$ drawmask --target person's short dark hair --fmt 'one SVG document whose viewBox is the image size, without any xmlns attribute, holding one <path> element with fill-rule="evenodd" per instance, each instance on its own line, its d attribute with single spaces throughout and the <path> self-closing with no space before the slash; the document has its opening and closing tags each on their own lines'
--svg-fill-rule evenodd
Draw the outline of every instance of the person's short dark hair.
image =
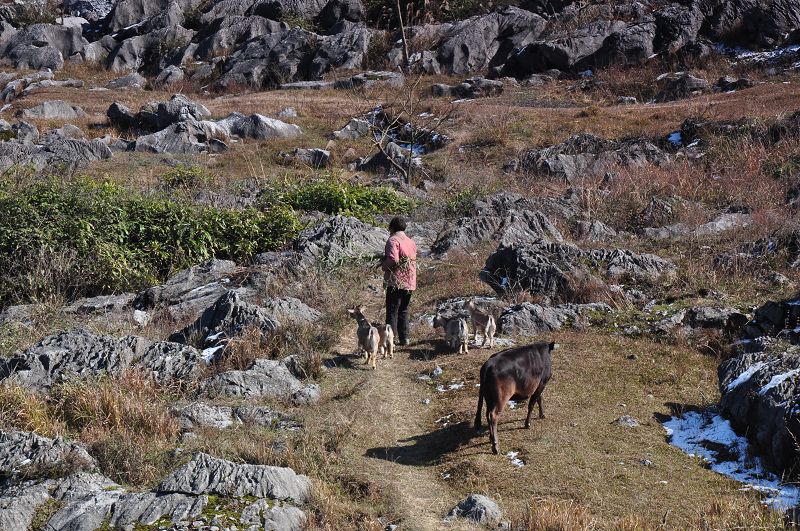
<svg viewBox="0 0 800 531">
<path fill-rule="evenodd" d="M 397 216 L 393 218 L 390 222 L 388 228 L 390 233 L 398 232 L 401 231 L 405 231 L 407 227 L 407 221 L 402 217 Z"/>
</svg>

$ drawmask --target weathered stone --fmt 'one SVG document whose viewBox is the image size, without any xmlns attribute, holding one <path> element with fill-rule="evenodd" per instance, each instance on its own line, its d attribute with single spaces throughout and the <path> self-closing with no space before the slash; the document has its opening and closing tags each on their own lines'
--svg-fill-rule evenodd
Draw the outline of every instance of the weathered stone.
<svg viewBox="0 0 800 531">
<path fill-rule="evenodd" d="M 475 523 L 490 526 L 497 526 L 502 518 L 502 512 L 496 502 L 489 498 L 479 494 L 471 494 L 451 510 L 447 518 L 452 520 L 457 517 L 461 517 L 469 520 Z"/>
<path fill-rule="evenodd" d="M 558 230 L 545 215 L 538 211 L 524 210 L 520 211 L 511 211 L 504 214 L 496 213 L 479 216 L 470 216 L 459 219 L 454 226 L 447 228 L 432 245 L 432 252 L 440 254 L 455 248 L 468 249 L 479 243 L 490 241 L 496 241 L 507 245 L 533 243 L 541 241 L 562 241 L 562 236 Z"/>
<path fill-rule="evenodd" d="M 685 72 L 660 76 L 656 81 L 664 84 L 663 89 L 656 95 L 655 100 L 659 102 L 664 102 L 687 98 L 697 95 L 709 92 L 711 88 L 710 84 L 704 79 L 693 76 Z"/>
<path fill-rule="evenodd" d="M 297 379 L 282 362 L 273 360 L 259 359 L 247 370 L 232 370 L 211 377 L 204 381 L 202 387 L 203 394 L 212 398 L 217 396 L 250 398 L 264 397 L 290 400 L 297 404 L 306 404 L 316 402 L 320 396 L 319 386 L 315 384 L 304 384 Z"/>
<path fill-rule="evenodd" d="M 96 335 L 84 330 L 78 329 L 57 334 L 46 338 L 32 347 L 0 362 L 0 379 L 10 379 L 14 382 L 32 389 L 46 389 L 57 383 L 76 377 L 96 377 L 106 374 L 118 376 L 130 368 L 149 370 L 157 380 L 165 383 L 174 380 L 187 380 L 196 376 L 202 364 L 200 354 L 196 349 L 175 343 L 153 341 L 135 336 L 116 337 Z"/>
<path fill-rule="evenodd" d="M 291 500 L 297 503 L 304 503 L 310 495 L 311 483 L 308 477 L 296 474 L 292 469 L 272 466 L 239 464 L 213 457 L 203 453 L 197 453 L 190 462 L 180 467 L 161 482 L 156 491 L 161 493 L 204 494 L 217 494 L 225 496 L 250 496 L 280 500 Z"/>
<path fill-rule="evenodd" d="M 431 88 L 433 96 L 440 97 L 471 98 L 477 98 L 501 95 L 504 87 L 502 81 L 490 80 L 478 77 L 466 79 L 463 83 L 457 85 L 435 84 Z"/>
<path fill-rule="evenodd" d="M 318 261 L 336 263 L 348 259 L 356 259 L 373 258 L 382 253 L 389 235 L 386 230 L 366 224 L 353 217 L 335 216 L 324 222 L 301 233 L 296 242 L 295 247 L 302 263 L 310 265 Z"/>
<path fill-rule="evenodd" d="M 600 249 L 584 250 L 566 243 L 541 242 L 527 245 L 502 245 L 487 260 L 480 277 L 499 293 L 523 291 L 547 297 L 560 302 L 570 302 L 581 289 L 582 282 L 595 283 L 602 287 L 602 281 L 593 275 L 598 274 L 608 278 L 624 276 L 634 279 L 653 280 L 674 274 L 675 266 L 670 262 L 651 254 L 637 254 L 625 249 Z M 607 293 L 595 291 L 581 296 L 606 297 Z"/>
<path fill-rule="evenodd" d="M 307 518 L 305 513 L 298 508 L 287 505 L 274 506 L 265 500 L 259 500 L 244 508 L 241 514 L 240 523 L 247 525 L 256 526 L 261 529 L 273 530 L 300 531 L 305 528 Z"/>
<path fill-rule="evenodd" d="M 79 107 L 70 104 L 62 100 L 50 100 L 28 109 L 21 111 L 20 116 L 24 119 L 29 120 L 33 119 L 50 120 L 61 119 L 66 120 L 70 120 L 86 116 L 86 113 Z"/>
<path fill-rule="evenodd" d="M 144 89 L 147 84 L 146 78 L 136 72 L 131 73 L 126 75 L 112 80 L 107 83 L 105 87 L 113 90 L 126 89 Z"/>
<path fill-rule="evenodd" d="M 560 144 L 541 149 L 525 151 L 518 158 L 506 164 L 505 169 L 526 173 L 536 173 L 560 178 L 570 181 L 579 176 L 591 175 L 600 176 L 615 166 L 632 166 L 643 167 L 651 164 L 659 166 L 667 164 L 671 161 L 671 157 L 649 140 L 643 139 L 624 141 L 610 141 L 588 134 L 579 134 Z"/>
<path fill-rule="evenodd" d="M 526 302 L 521 304 L 508 307 L 498 319 L 498 330 L 505 335 L 513 335 L 533 337 L 545 333 L 559 330 L 568 325 L 578 326 L 581 319 L 589 319 L 591 315 L 611 313 L 611 307 L 602 303 L 584 304 L 568 304 L 551 307 Z"/>
<path fill-rule="evenodd" d="M 5 477 L 15 478 L 19 474 L 24 472 L 27 477 L 45 474 L 52 470 L 71 470 L 90 469 L 95 467 L 95 461 L 81 444 L 69 442 L 60 437 L 53 439 L 42 437 L 30 432 L 15 431 L 5 432 L 0 431 L 0 473 Z"/>
</svg>

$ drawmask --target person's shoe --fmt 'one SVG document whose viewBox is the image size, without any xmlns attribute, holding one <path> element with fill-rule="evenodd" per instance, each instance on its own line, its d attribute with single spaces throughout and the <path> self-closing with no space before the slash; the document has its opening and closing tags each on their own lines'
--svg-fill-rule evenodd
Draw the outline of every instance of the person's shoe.
<svg viewBox="0 0 800 531">
<path fill-rule="evenodd" d="M 410 340 L 406 338 L 407 339 L 401 339 L 398 344 L 401 346 L 407 346 L 411 344 Z"/>
</svg>

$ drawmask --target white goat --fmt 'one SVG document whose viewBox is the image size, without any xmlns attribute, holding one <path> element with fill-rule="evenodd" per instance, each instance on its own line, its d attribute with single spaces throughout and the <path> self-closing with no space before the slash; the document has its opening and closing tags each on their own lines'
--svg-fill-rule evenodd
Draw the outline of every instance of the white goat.
<svg viewBox="0 0 800 531">
<path fill-rule="evenodd" d="M 380 325 L 376 326 L 369 322 L 364 315 L 364 307 L 360 306 L 355 309 L 348 309 L 348 314 L 357 321 L 358 325 L 357 330 L 357 338 L 359 349 L 365 355 L 366 359 L 365 364 L 372 364 L 372 368 L 376 370 L 376 365 L 378 350 L 382 353 L 384 359 L 388 356 L 393 359 L 393 347 L 394 335 L 390 325 Z"/>
<path fill-rule="evenodd" d="M 450 348 L 454 350 L 458 349 L 458 353 L 468 353 L 469 331 L 466 320 L 459 317 L 448 319 L 438 315 L 434 318 L 433 325 L 435 329 L 440 327 L 444 329 L 446 342 Z"/>
<path fill-rule="evenodd" d="M 490 314 L 479 310 L 473 298 L 464 304 L 465 310 L 469 313 L 471 322 L 474 332 L 474 338 L 477 344 L 477 333 L 479 329 L 483 332 L 483 342 L 481 347 L 485 347 L 488 340 L 490 349 L 494 347 L 494 338 L 496 331 L 496 325 L 495 318 Z"/>
</svg>

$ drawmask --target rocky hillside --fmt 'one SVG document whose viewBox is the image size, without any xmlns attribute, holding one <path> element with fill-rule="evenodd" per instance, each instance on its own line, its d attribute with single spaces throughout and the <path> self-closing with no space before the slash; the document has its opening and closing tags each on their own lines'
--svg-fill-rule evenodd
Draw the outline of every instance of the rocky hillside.
<svg viewBox="0 0 800 531">
<path fill-rule="evenodd" d="M 60 4 L 21 1 L 0 7 L 0 530 L 157 529 L 161 530 L 322 529 L 780 529 L 798 514 L 800 286 L 800 6 L 794 1 L 510 2 L 257 1 L 67 0 Z M 419 250 L 419 287 L 412 300 L 412 342 L 371 370 L 357 352 L 355 326 L 346 309 L 363 305 L 370 320 L 383 320 L 383 279 L 375 267 L 392 216 L 405 215 Z M 525 403 L 508 402 L 500 424 L 501 455 L 491 454 L 487 433 L 473 431 L 480 365 L 503 348 L 541 340 L 559 342 L 544 400 L 547 417 L 522 430 Z M 485 349 L 479 333 L 463 355 L 447 347 L 435 318 L 464 316 L 470 298 L 498 321 L 497 345 Z"/>
</svg>

